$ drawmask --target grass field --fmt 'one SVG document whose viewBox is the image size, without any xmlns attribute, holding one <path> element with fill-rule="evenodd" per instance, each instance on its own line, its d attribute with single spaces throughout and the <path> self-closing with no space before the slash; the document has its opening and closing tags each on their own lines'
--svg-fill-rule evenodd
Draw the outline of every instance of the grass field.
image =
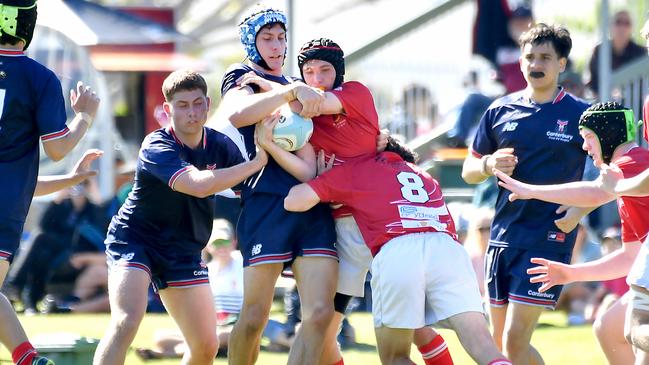
<svg viewBox="0 0 649 365">
<path fill-rule="evenodd" d="M 565 327 L 565 317 L 560 313 L 548 313 L 542 316 L 540 325 L 533 338 L 533 343 L 543 355 L 547 364 L 595 365 L 606 364 L 604 357 L 595 340 L 589 325 L 572 327 Z M 28 317 L 20 317 L 22 322 L 30 336 L 66 332 L 94 338 L 100 338 L 106 327 L 109 319 L 109 315 L 82 315 L 66 314 Z M 357 340 L 360 344 L 344 353 L 346 363 L 354 365 L 379 364 L 372 327 L 371 315 L 366 313 L 354 313 L 350 319 L 357 332 Z M 167 315 L 147 315 L 142 324 L 132 347 L 149 347 L 152 343 L 153 334 L 156 329 L 166 329 L 176 327 Z M 466 354 L 452 331 L 441 330 L 448 343 L 456 365 L 473 364 L 472 360 Z M 261 352 L 258 364 L 286 364 L 286 353 L 277 353 Z M 138 359 L 134 352 L 130 351 L 125 364 L 131 365 L 146 364 Z M 146 362 L 147 364 L 162 365 L 178 364 L 179 360 L 157 360 Z M 417 350 L 413 347 L 412 358 L 418 364 L 423 364 Z M 4 349 L 0 349 L 0 360 L 10 360 L 9 353 Z M 214 364 L 226 364 L 225 359 L 217 359 Z M 57 363 L 57 365 L 70 365 Z"/>
</svg>

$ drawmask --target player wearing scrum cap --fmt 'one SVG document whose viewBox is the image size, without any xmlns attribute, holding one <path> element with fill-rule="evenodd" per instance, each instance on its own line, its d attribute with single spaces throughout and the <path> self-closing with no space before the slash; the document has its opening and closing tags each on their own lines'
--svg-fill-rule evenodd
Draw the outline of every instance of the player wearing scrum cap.
<svg viewBox="0 0 649 365">
<path fill-rule="evenodd" d="M 269 150 L 269 161 L 265 168 L 245 181 L 242 188 L 242 211 L 237 227 L 240 248 L 244 259 L 244 299 L 240 316 L 232 331 L 228 355 L 230 364 L 252 364 L 257 360 L 261 335 L 269 316 L 276 280 L 286 266 L 291 265 L 297 282 L 302 304 L 302 324 L 289 354 L 289 364 L 318 364 L 321 352 L 324 334 L 333 314 L 333 299 L 337 274 L 337 256 L 335 248 L 335 231 L 329 207 L 322 204 L 304 213 L 293 213 L 283 210 L 283 200 L 291 187 L 315 176 L 315 155 L 312 148 L 308 145 L 294 154 L 278 149 Z M 316 114 L 324 98 L 322 91 L 308 86 L 284 75 L 282 70 L 286 49 L 286 17 L 283 12 L 259 5 L 247 13 L 239 26 L 240 38 L 248 58 L 248 64 L 234 64 L 225 73 L 221 87 L 222 101 L 217 112 L 217 119 L 229 121 L 242 136 L 248 158 L 254 157 L 255 124 L 287 102 L 297 100 L 303 105 L 302 116 L 309 118 Z M 266 92 L 255 84 L 242 84 L 243 76 L 250 72 L 262 79 L 274 82 L 280 86 Z M 284 158 L 298 162 L 298 170 L 285 170 Z"/>
<path fill-rule="evenodd" d="M 363 156 L 376 154 L 376 137 L 379 133 L 378 115 L 374 106 L 374 101 L 371 93 L 367 87 L 358 81 L 344 81 L 345 69 L 344 52 L 338 44 L 326 37 L 305 42 L 298 53 L 298 64 L 302 78 L 308 85 L 325 91 L 325 100 L 319 116 L 314 117 L 314 132 L 310 142 L 319 154 L 321 162 L 327 161 L 333 166 L 339 166 L 349 160 Z M 343 364 L 343 359 L 336 341 L 337 333 L 349 302 L 353 296 L 363 297 L 366 277 L 371 264 L 372 256 L 360 232 L 349 207 L 339 205 L 333 210 L 336 226 L 339 261 L 338 282 L 334 304 L 336 312 L 328 330 L 322 364 Z M 426 364 L 452 364 L 450 354 L 442 337 L 429 328 L 415 330 L 415 343 L 421 351 Z"/>
<path fill-rule="evenodd" d="M 633 362 L 633 355 L 628 344 L 624 342 L 623 317 L 626 308 L 628 314 L 626 326 L 629 340 L 636 348 L 637 364 L 648 362 L 649 338 L 641 330 L 649 321 L 649 290 L 649 247 L 640 243 L 647 238 L 649 230 L 649 197 L 619 196 L 617 200 L 619 212 L 622 222 L 622 248 L 595 261 L 572 265 L 536 257 L 530 260 L 538 266 L 526 270 L 533 276 L 529 282 L 541 284 L 538 292 L 546 292 L 553 287 L 576 281 L 600 281 L 622 277 L 628 274 L 627 281 L 631 285 L 627 310 L 627 300 L 620 300 L 605 312 L 602 330 L 609 333 L 610 337 L 616 340 L 617 346 L 610 348 L 607 342 L 601 344 L 607 356 L 611 353 L 626 354 L 631 358 L 609 357 L 611 364 L 629 364 Z M 579 122 L 580 133 L 584 140 L 583 147 L 593 159 L 595 166 L 603 170 L 605 175 L 618 173 L 627 178 L 632 178 L 649 168 L 649 152 L 636 143 L 636 125 L 632 110 L 626 109 L 616 102 L 595 104 L 583 113 Z M 496 170 L 501 186 L 511 191 L 508 198 L 510 202 L 521 199 L 535 199 L 574 206 L 595 207 L 614 200 L 616 196 L 602 188 L 603 176 L 595 181 L 548 185 L 535 185 L 522 183 Z"/>
<path fill-rule="evenodd" d="M 0 198 L 4 204 L 0 214 L 0 287 L 4 281 L 20 241 L 26 216 L 36 188 L 39 162 L 39 139 L 45 152 L 52 160 L 59 161 L 72 150 L 90 127 L 98 107 L 99 100 L 93 91 L 79 82 L 76 91 L 71 91 L 70 98 L 72 108 L 76 115 L 67 126 L 65 106 L 60 82 L 52 71 L 26 56 L 24 52 L 31 42 L 36 23 L 37 13 L 35 0 L 2 0 L 0 4 L 3 13 L 0 19 L 0 104 L 1 108 L 0 129 L 0 174 L 2 178 Z M 39 356 L 30 343 L 16 316 L 12 306 L 4 295 L 0 293 L 0 341 L 12 354 L 13 363 L 22 365 L 37 364 L 54 364 L 50 360 Z"/>
</svg>

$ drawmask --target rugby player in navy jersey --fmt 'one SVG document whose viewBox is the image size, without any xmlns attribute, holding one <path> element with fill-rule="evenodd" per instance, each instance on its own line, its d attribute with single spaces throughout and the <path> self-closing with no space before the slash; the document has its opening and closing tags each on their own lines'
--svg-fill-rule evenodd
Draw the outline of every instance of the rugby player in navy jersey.
<svg viewBox="0 0 649 365">
<path fill-rule="evenodd" d="M 39 162 L 39 138 L 46 154 L 53 160 L 58 161 L 74 148 L 90 126 L 98 108 L 99 100 L 91 89 L 79 82 L 76 91 L 71 91 L 70 98 L 72 108 L 76 114 L 70 123 L 66 125 L 65 105 L 61 84 L 53 72 L 24 54 L 31 41 L 36 23 L 36 0 L 16 0 L 12 1 L 1 1 L 3 15 L 0 19 L 0 185 L 0 200 L 3 204 L 0 214 L 0 285 L 2 285 L 19 244 L 28 210 L 34 194 L 37 181 Z M 13 363 L 22 365 L 35 364 L 54 364 L 49 360 L 37 355 L 20 324 L 10 303 L 4 295 L 0 293 L 0 341 L 12 354 Z"/>
<path fill-rule="evenodd" d="M 299 290 L 302 308 L 302 323 L 289 354 L 289 364 L 318 364 L 322 351 L 324 334 L 334 312 L 333 302 L 338 268 L 336 251 L 334 244 L 336 238 L 332 216 L 328 205 L 319 205 L 304 213 L 286 212 L 283 201 L 290 188 L 315 176 L 315 154 L 311 146 L 307 146 L 293 154 L 285 154 L 288 158 L 308 161 L 313 168 L 298 173 L 285 171 L 272 157 L 261 172 L 246 180 L 242 187 L 242 211 L 237 227 L 240 248 L 244 259 L 244 299 L 240 316 L 231 334 L 228 356 L 230 364 L 253 364 L 257 359 L 261 334 L 268 319 L 273 297 L 275 282 L 286 265 L 291 265 Z M 241 135 L 249 158 L 256 156 L 253 146 L 255 124 L 284 104 L 297 99 L 302 105 L 301 114 L 306 117 L 317 115 L 324 98 L 322 91 L 284 76 L 282 72 L 286 50 L 286 17 L 281 11 L 260 7 L 252 10 L 239 25 L 241 40 L 249 60 L 248 65 L 236 64 L 230 67 L 224 76 L 221 89 L 222 100 L 216 115 L 231 122 Z M 265 79 L 283 85 L 270 91 L 262 92 L 257 85 L 240 86 L 241 80 L 250 71 Z"/>
<path fill-rule="evenodd" d="M 467 183 L 476 184 L 491 176 L 494 167 L 517 179 L 537 184 L 564 183 L 582 179 L 586 155 L 581 147 L 583 141 L 578 132 L 579 116 L 589 106 L 558 87 L 558 77 L 565 69 L 572 43 L 569 32 L 563 27 L 538 24 L 522 35 L 519 41 L 522 52 L 520 63 L 528 88 L 495 100 L 482 117 L 469 155 L 464 163 L 462 176 Z M 542 257 L 561 262 L 569 263 L 577 232 L 572 230 L 583 211 L 570 210 L 562 222 L 558 205 L 534 200 L 509 202 L 501 187 L 496 204 L 496 213 L 492 226 L 485 266 L 490 302 L 490 316 L 494 338 L 514 364 L 543 364 L 541 356 L 529 343 L 543 308 L 554 308 L 561 290 L 560 285 L 542 293 L 526 278 L 526 270 L 531 266 L 530 257 Z"/>
<path fill-rule="evenodd" d="M 124 364 L 126 354 L 147 308 L 147 288 L 152 283 L 160 295 L 167 311 L 175 321 L 183 335 L 188 349 L 183 358 L 182 364 L 211 364 L 217 351 L 216 320 L 206 266 L 201 260 L 201 251 L 207 243 L 211 233 L 214 207 L 214 194 L 236 185 L 265 166 L 267 159 L 265 152 L 259 152 L 252 161 L 244 161 L 237 147 L 227 136 L 204 126 L 210 105 L 205 80 L 195 72 L 187 70 L 172 72 L 165 80 L 162 89 L 165 99 L 163 107 L 170 120 L 170 126 L 153 132 L 146 137 L 139 152 L 133 189 L 123 205 L 111 221 L 106 238 L 106 249 L 109 265 L 109 292 L 111 312 L 111 322 L 95 353 L 94 365 Z"/>
</svg>

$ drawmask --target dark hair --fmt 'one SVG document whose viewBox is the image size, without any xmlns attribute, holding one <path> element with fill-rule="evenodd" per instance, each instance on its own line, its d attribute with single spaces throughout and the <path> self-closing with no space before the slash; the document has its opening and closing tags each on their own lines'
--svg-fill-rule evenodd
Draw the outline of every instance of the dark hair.
<svg viewBox="0 0 649 365">
<path fill-rule="evenodd" d="M 398 140 L 391 136 L 388 136 L 388 143 L 385 149 L 386 152 L 392 152 L 398 154 L 401 158 L 407 162 L 415 164 L 418 160 L 418 154 L 409 148 Z"/>
<path fill-rule="evenodd" d="M 549 25 L 542 23 L 538 23 L 520 36 L 519 40 L 519 44 L 522 49 L 526 44 L 539 45 L 548 42 L 552 45 L 554 49 L 560 58 L 568 58 L 572 47 L 572 42 L 569 31 L 565 27 L 557 25 Z"/>
<path fill-rule="evenodd" d="M 207 85 L 205 80 L 201 75 L 194 71 L 190 70 L 178 70 L 173 72 L 168 76 L 165 79 L 162 86 L 162 91 L 166 101 L 169 102 L 178 91 L 189 91 L 199 89 L 207 96 Z"/>
</svg>

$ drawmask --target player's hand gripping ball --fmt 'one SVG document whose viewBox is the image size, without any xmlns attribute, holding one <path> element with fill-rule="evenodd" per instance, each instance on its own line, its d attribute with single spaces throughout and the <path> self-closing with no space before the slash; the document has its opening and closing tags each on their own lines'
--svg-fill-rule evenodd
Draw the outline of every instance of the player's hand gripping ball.
<svg viewBox="0 0 649 365">
<path fill-rule="evenodd" d="M 293 151 L 298 150 L 304 146 L 309 140 L 313 132 L 313 123 L 311 119 L 306 119 L 291 111 L 288 106 L 280 107 L 280 118 L 279 120 L 273 129 L 273 142 L 286 151 Z"/>
</svg>

